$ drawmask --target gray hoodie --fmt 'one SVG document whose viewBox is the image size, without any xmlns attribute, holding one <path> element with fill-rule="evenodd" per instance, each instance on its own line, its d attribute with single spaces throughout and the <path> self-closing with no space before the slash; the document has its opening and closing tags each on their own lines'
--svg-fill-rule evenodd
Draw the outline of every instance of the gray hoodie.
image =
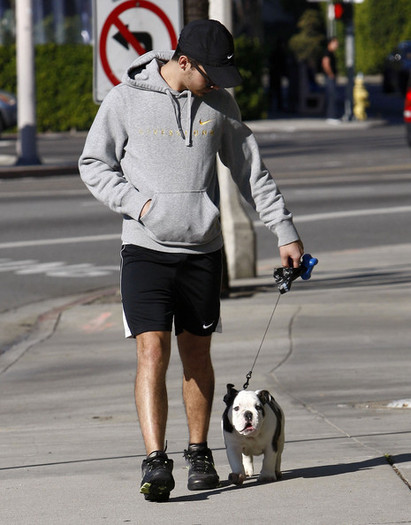
<svg viewBox="0 0 411 525">
<path fill-rule="evenodd" d="M 216 171 L 216 154 L 229 169 L 244 198 L 255 207 L 261 219 L 271 231 L 277 235 L 280 246 L 300 239 L 292 223 L 292 216 L 285 207 L 283 198 L 270 174 L 263 164 L 255 138 L 248 127 L 242 123 L 238 106 L 228 92 L 222 89 L 214 90 L 202 97 L 197 97 L 187 90 L 180 93 L 171 89 L 160 74 L 159 66 L 171 58 L 173 52 L 156 52 L 152 51 L 136 59 L 127 70 L 122 83 L 112 89 L 105 98 L 90 129 L 79 163 L 81 178 L 96 198 L 123 216 L 122 240 L 124 244 L 133 244 L 162 252 L 205 253 L 220 249 L 223 243 L 220 222 L 218 181 Z M 149 211 L 140 219 L 140 213 L 145 203 L 152 199 Z"/>
</svg>

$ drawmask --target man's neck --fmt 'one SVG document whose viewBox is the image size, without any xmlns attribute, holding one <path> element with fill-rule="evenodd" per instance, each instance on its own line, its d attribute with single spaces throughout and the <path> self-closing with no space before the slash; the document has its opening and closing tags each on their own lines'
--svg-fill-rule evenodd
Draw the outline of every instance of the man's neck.
<svg viewBox="0 0 411 525">
<path fill-rule="evenodd" d="M 178 62 L 171 60 L 165 64 L 161 67 L 160 72 L 162 77 L 169 86 L 169 87 L 175 91 L 182 92 L 185 88 L 180 79 L 180 70 Z"/>
</svg>

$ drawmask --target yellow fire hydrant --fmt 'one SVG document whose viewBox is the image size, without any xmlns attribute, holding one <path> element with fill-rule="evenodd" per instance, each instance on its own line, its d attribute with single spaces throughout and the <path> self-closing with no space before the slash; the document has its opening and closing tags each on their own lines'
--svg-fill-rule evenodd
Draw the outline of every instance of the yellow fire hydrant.
<svg viewBox="0 0 411 525">
<path fill-rule="evenodd" d="M 358 74 L 355 79 L 353 91 L 353 99 L 354 105 L 353 109 L 354 115 L 357 120 L 366 120 L 367 116 L 365 108 L 370 106 L 369 99 L 369 94 L 364 84 L 363 76 L 362 74 Z"/>
</svg>

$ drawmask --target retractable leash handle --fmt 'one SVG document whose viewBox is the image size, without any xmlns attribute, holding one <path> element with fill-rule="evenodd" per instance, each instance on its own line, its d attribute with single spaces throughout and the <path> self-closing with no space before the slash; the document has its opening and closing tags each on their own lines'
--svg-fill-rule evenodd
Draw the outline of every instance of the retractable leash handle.
<svg viewBox="0 0 411 525">
<path fill-rule="evenodd" d="M 303 271 L 301 275 L 302 280 L 306 280 L 310 279 L 314 266 L 318 264 L 318 259 L 314 257 L 311 256 L 311 254 L 304 254 L 302 259 L 302 263 L 300 267 L 304 270 Z"/>
<path fill-rule="evenodd" d="M 302 280 L 306 280 L 310 279 L 314 266 L 318 263 L 318 259 L 314 257 L 307 253 L 303 255 L 300 266 L 297 268 L 283 267 L 274 269 L 273 275 L 281 295 L 289 291 L 290 291 L 292 282 L 294 280 L 301 276 Z"/>
</svg>

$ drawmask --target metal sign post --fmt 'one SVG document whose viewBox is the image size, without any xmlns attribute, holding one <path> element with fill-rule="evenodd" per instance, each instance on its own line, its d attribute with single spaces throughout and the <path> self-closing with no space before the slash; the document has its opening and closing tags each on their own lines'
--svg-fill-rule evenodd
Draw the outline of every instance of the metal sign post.
<svg viewBox="0 0 411 525">
<path fill-rule="evenodd" d="M 17 62 L 18 122 L 17 165 L 35 165 L 41 163 L 37 153 L 36 122 L 35 81 L 34 49 L 33 30 L 32 0 L 17 0 L 16 4 Z"/>
<path fill-rule="evenodd" d="M 349 16 L 345 23 L 345 61 L 347 76 L 347 81 L 345 99 L 345 110 L 343 119 L 349 121 L 353 120 L 353 93 L 355 70 L 355 36 L 354 29 L 353 10 L 349 9 Z"/>
</svg>

